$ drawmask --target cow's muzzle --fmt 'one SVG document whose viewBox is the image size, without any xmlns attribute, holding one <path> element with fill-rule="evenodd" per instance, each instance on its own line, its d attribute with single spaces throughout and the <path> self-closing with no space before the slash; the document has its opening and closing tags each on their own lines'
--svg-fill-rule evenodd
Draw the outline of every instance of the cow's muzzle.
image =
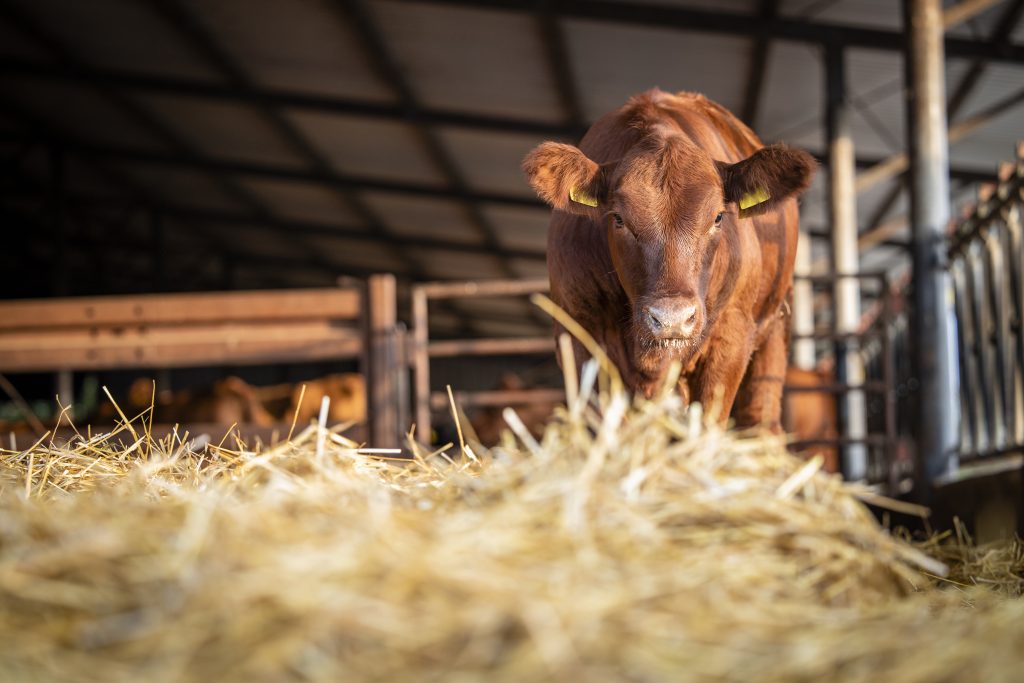
<svg viewBox="0 0 1024 683">
<path fill-rule="evenodd" d="M 701 313 L 699 303 L 691 299 L 661 299 L 645 305 L 641 311 L 641 321 L 646 325 L 651 336 L 662 345 L 671 345 L 684 346 L 685 342 L 693 338 L 700 328 L 700 322 Z"/>
</svg>

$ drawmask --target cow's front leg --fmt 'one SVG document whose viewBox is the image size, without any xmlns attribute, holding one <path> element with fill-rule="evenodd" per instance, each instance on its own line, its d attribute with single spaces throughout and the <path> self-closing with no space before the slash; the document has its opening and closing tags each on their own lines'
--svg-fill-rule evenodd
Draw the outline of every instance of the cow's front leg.
<svg viewBox="0 0 1024 683">
<path fill-rule="evenodd" d="M 690 379 L 691 397 L 702 404 L 706 411 L 716 411 L 717 419 L 720 425 L 725 426 L 727 422 L 749 361 L 753 345 L 754 325 L 744 320 L 737 319 L 734 324 L 726 324 L 721 328 L 730 330 L 728 337 L 721 337 L 710 340 L 708 352 L 697 374 Z"/>
<path fill-rule="evenodd" d="M 787 331 L 788 319 L 779 315 L 773 323 L 760 347 L 755 350 L 752 357 L 737 398 L 735 417 L 738 427 L 762 426 L 776 432 L 781 432 L 781 408 L 783 389 L 787 366 Z"/>
</svg>

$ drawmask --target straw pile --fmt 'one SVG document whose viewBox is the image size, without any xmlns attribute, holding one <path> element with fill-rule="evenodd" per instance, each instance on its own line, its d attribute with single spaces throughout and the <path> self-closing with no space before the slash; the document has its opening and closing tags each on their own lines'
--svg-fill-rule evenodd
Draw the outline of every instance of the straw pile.
<svg viewBox="0 0 1024 683">
<path fill-rule="evenodd" d="M 1023 554 L 1018 543 L 984 549 L 940 539 L 918 548 L 882 530 L 857 498 L 869 496 L 787 453 L 780 439 L 727 433 L 708 426 L 697 407 L 685 410 L 670 392 L 650 401 L 632 403 L 592 364 L 538 444 L 525 431 L 492 451 L 454 447 L 445 455 L 418 452 L 411 463 L 362 455 L 345 437 L 315 425 L 273 448 L 250 447 L 237 441 L 205 445 L 183 435 L 156 442 L 147 436 L 144 416 L 111 433 L 2 454 L 0 502 L 0 681 L 401 681 L 405 680 L 758 681 L 1018 681 L 1024 650 Z"/>
</svg>

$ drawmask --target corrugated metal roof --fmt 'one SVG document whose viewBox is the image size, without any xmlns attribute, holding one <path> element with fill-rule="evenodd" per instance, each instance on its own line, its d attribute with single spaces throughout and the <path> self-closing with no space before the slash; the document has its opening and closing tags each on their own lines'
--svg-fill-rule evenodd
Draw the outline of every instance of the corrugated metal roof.
<svg viewBox="0 0 1024 683">
<path fill-rule="evenodd" d="M 424 249 L 418 251 L 422 259 L 429 277 L 440 280 L 467 280 L 493 278 L 500 273 L 500 263 L 498 259 L 492 256 L 483 254 L 469 256 L 463 252 L 453 251 L 444 251 L 436 249 Z"/>
<path fill-rule="evenodd" d="M 171 200 L 190 206 L 208 209 L 234 210 L 238 207 L 237 202 L 231 198 L 216 184 L 211 182 L 209 177 L 196 171 L 141 164 L 116 163 L 108 164 L 133 182 L 142 185 L 152 196 Z"/>
<path fill-rule="evenodd" d="M 592 120 L 622 105 L 631 95 L 655 87 L 668 91 L 688 90 L 702 92 L 730 109 L 740 106 L 748 69 L 750 40 L 652 28 L 616 25 L 603 22 L 565 21 L 570 59 L 585 113 Z"/>
<path fill-rule="evenodd" d="M 300 2 L 253 2 L 249 0 L 187 0 L 186 4 L 231 55 L 242 64 L 256 81 L 267 86 L 362 98 L 377 101 L 394 101 L 394 92 L 372 69 L 359 47 L 358 37 L 353 29 L 340 19 L 328 0 L 304 0 Z"/>
<path fill-rule="evenodd" d="M 371 4 L 374 16 L 379 20 L 382 32 L 400 67 L 404 70 L 420 100 L 427 106 L 464 111 L 519 116 L 531 119 L 558 120 L 561 112 L 551 76 L 544 59 L 544 50 L 533 18 L 525 14 L 405 3 L 382 0 Z"/>
<path fill-rule="evenodd" d="M 293 167 L 301 165 L 301 161 L 275 133 L 262 116 L 250 107 L 211 101 L 162 95 L 140 98 L 147 108 L 158 112 L 171 128 L 194 147 L 209 156 L 237 160 L 279 164 Z"/>
<path fill-rule="evenodd" d="M 352 211 L 335 191 L 320 185 L 310 185 L 292 181 L 283 181 L 261 178 L 245 178 L 236 182 L 251 191 L 281 217 L 299 220 L 324 221 L 338 223 L 350 228 L 366 227 L 357 214 Z"/>
<path fill-rule="evenodd" d="M 155 15 L 145 3 L 132 0 L 91 0 L 87 2 L 50 0 L 12 0 L 12 4 L 39 20 L 45 27 L 46 31 L 65 44 L 69 50 L 88 58 L 89 64 L 167 76 L 185 76 L 203 79 L 213 79 L 216 75 L 178 39 L 172 28 Z"/>
<path fill-rule="evenodd" d="M 461 170 L 471 188 L 479 190 L 506 193 L 532 198 L 533 192 L 525 182 L 520 166 L 523 158 L 539 141 L 536 135 L 508 133 L 450 128 L 443 128 L 440 132 L 446 147 L 458 161 Z"/>
<path fill-rule="evenodd" d="M 487 216 L 497 229 L 500 243 L 506 247 L 526 249 L 545 249 L 547 241 L 547 232 L 550 219 L 550 212 L 544 209 L 536 208 L 490 206 L 485 209 Z"/>
<path fill-rule="evenodd" d="M 16 101 L 18 105 L 37 121 L 48 127 L 54 126 L 82 139 L 101 144 L 115 144 L 154 150 L 160 146 L 154 136 L 130 119 L 121 109 L 109 102 L 97 97 L 91 88 L 84 86 L 37 82 L 22 78 L 5 79 L 0 94 Z M 17 125 L 18 130 L 26 128 L 23 122 Z"/>
<path fill-rule="evenodd" d="M 844 0 L 840 1 L 818 0 L 805 1 L 793 0 L 783 4 L 783 14 L 801 17 L 810 17 L 825 22 L 858 26 L 899 30 L 902 25 L 901 3 L 895 0 Z"/>
<path fill-rule="evenodd" d="M 329 261 L 365 270 L 376 270 L 380 272 L 393 272 L 402 270 L 403 265 L 391 249 L 383 245 L 358 242 L 353 240 L 323 237 L 312 237 L 305 241 L 321 252 Z"/>
<path fill-rule="evenodd" d="M 330 115 L 322 113 L 291 111 L 288 115 L 320 153 L 326 157 L 333 167 L 344 174 L 386 179 L 425 182 L 441 182 L 443 178 L 434 164 L 430 161 L 414 128 L 406 123 L 369 119 L 364 117 Z"/>
<path fill-rule="evenodd" d="M 819 52 L 803 44 L 783 41 L 776 41 L 771 44 L 765 76 L 765 84 L 760 116 L 754 128 L 766 142 L 783 140 L 794 145 L 820 150 L 824 148 L 824 136 L 822 130 L 823 114 L 823 74 Z"/>
<path fill-rule="evenodd" d="M 447 239 L 458 242 L 477 242 L 480 236 L 467 219 L 465 209 L 454 201 L 381 192 L 364 192 L 360 194 L 383 221 L 388 229 L 399 236 L 411 236 L 418 235 Z"/>
</svg>

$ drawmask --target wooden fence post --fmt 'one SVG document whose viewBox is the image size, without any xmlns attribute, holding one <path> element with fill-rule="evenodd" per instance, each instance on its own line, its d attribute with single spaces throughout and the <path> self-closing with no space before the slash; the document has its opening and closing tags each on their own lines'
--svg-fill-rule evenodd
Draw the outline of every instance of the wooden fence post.
<svg viewBox="0 0 1024 683">
<path fill-rule="evenodd" d="M 404 371 L 398 363 L 396 285 L 394 276 L 389 274 L 379 274 L 369 277 L 366 288 L 366 313 L 367 329 L 366 352 L 366 369 L 370 446 L 382 448 L 396 448 L 401 446 L 401 426 L 399 422 L 399 386 L 397 372 Z"/>
<path fill-rule="evenodd" d="M 428 298 L 426 290 L 421 286 L 415 286 L 412 291 L 414 385 L 416 437 L 420 443 L 428 445 L 432 443 L 431 409 L 430 402 L 430 374 L 428 346 L 429 342 L 428 327 Z"/>
</svg>

